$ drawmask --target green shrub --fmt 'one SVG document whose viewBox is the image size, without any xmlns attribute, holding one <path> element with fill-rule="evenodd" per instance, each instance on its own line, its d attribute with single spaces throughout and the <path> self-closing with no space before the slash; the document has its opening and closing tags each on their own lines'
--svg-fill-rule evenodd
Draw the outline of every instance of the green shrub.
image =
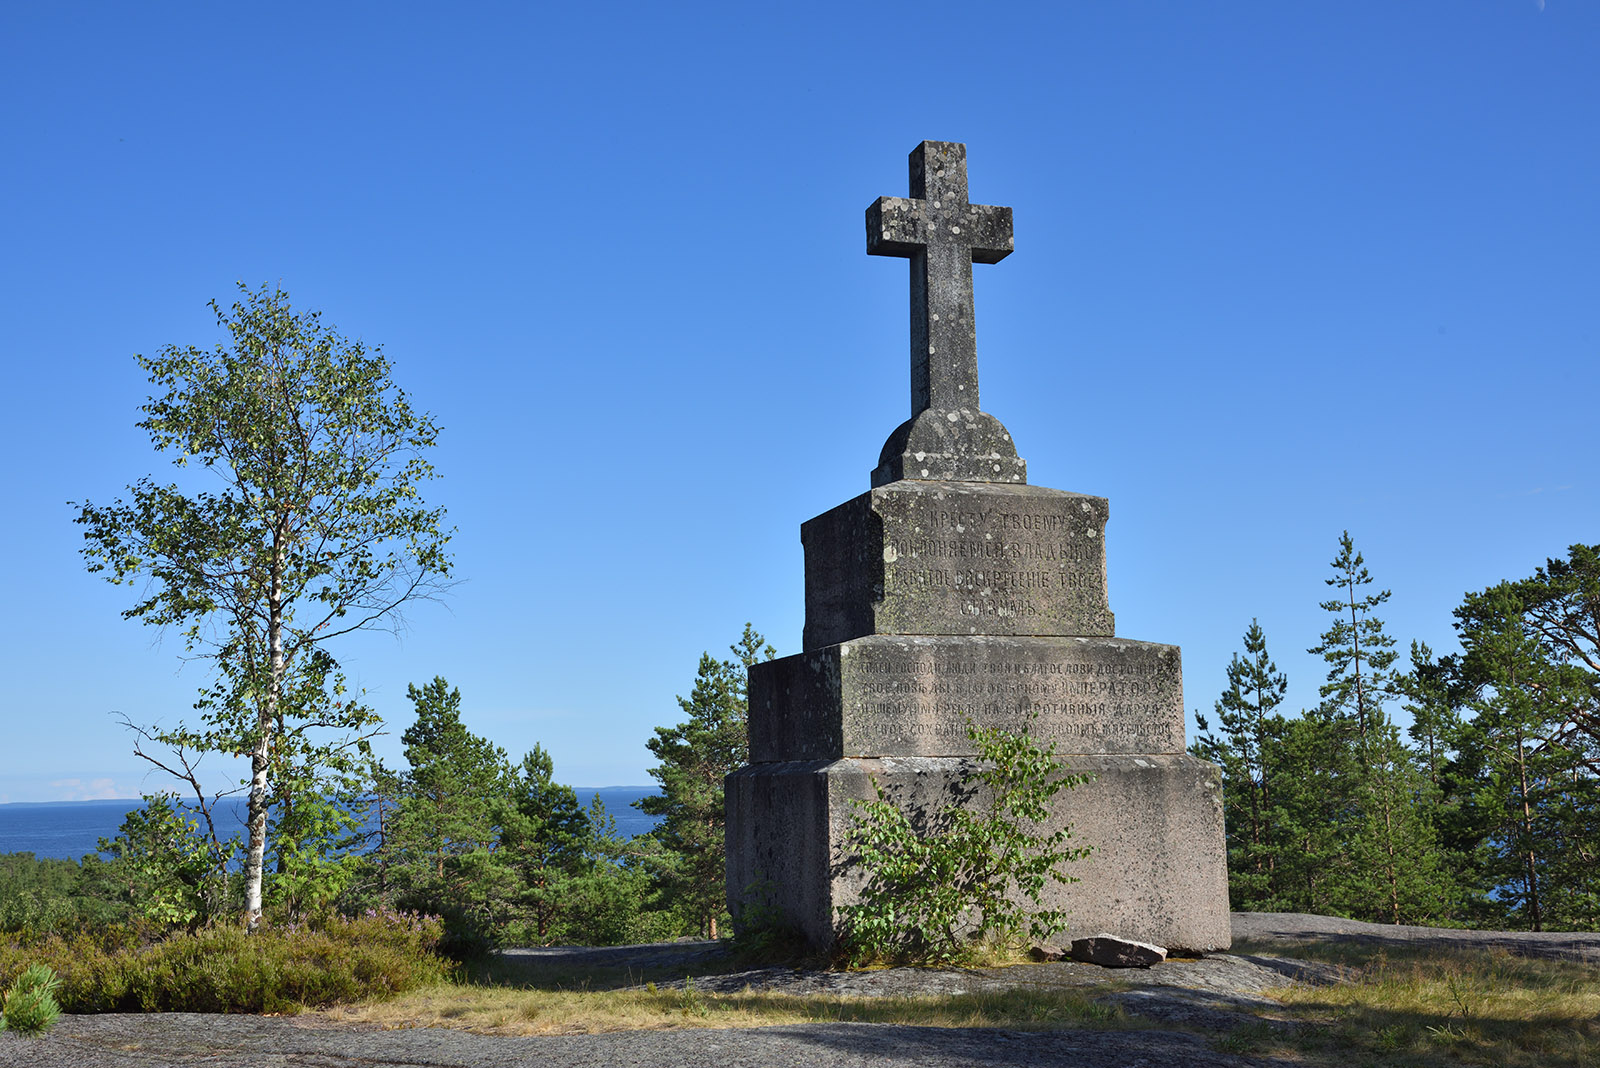
<svg viewBox="0 0 1600 1068">
<path fill-rule="evenodd" d="M 48 966 L 35 964 L 27 968 L 13 981 L 0 1001 L 0 1029 L 8 1029 L 23 1034 L 38 1035 L 49 1029 L 60 1015 L 61 1009 L 55 997 L 63 983 Z"/>
<path fill-rule="evenodd" d="M 443 931 L 437 918 L 389 912 L 375 912 L 351 919 L 335 918 L 312 925 L 265 927 L 252 935 L 236 927 L 208 927 L 194 932 L 176 931 L 154 941 L 133 928 L 119 927 L 67 937 L 54 935 L 23 945 L 20 940 L 0 941 L 0 984 L 22 971 L 24 959 L 44 960 L 61 975 L 60 1003 L 67 1011 L 80 1013 L 162 1011 L 265 1013 L 384 997 L 444 979 L 449 966 L 434 952 Z"/>
<path fill-rule="evenodd" d="M 926 828 L 918 828 L 875 781 L 876 800 L 850 803 L 857 812 L 844 841 L 868 876 L 857 903 L 840 907 L 842 954 L 851 964 L 877 960 L 932 963 L 967 960 L 979 946 L 1016 947 L 1025 937 L 1044 941 L 1065 927 L 1064 911 L 1038 908 L 1047 879 L 1062 884 L 1077 881 L 1062 870 L 1067 863 L 1088 856 L 1089 849 L 1068 846 L 1068 827 L 1039 837 L 1028 831 L 1050 817 L 1054 795 L 1088 780 L 1088 776 L 1067 774 L 1052 745 L 1042 748 L 1028 733 L 979 728 L 968 721 L 968 734 L 980 753 L 977 764 L 964 775 L 959 795 L 978 799 L 977 805 L 952 803 L 933 815 Z"/>
<path fill-rule="evenodd" d="M 122 899 L 119 878 L 127 873 L 92 854 L 78 862 L 53 858 L 37 858 L 30 852 L 0 854 L 0 932 L 43 934 L 124 921 L 132 911 Z"/>
</svg>

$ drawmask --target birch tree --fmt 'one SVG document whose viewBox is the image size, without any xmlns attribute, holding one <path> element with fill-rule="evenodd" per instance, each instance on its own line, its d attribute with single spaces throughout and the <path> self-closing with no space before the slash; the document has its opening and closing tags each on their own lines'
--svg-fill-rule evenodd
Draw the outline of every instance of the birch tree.
<svg viewBox="0 0 1600 1068">
<path fill-rule="evenodd" d="M 226 310 L 210 302 L 226 337 L 212 351 L 169 345 L 153 357 L 137 356 L 154 388 L 138 425 L 176 466 L 215 477 L 209 489 L 191 474 L 183 487 L 144 477 L 111 505 L 82 504 L 76 521 L 84 526 L 86 567 L 115 584 L 142 585 L 143 591 L 123 616 L 181 632 L 188 654 L 209 660 L 215 673 L 195 704 L 201 723 L 155 734 L 164 741 L 249 759 L 245 889 L 247 926 L 260 926 L 269 816 L 283 826 L 297 795 L 313 806 L 325 798 L 319 772 L 347 777 L 356 771 L 378 718 L 348 693 L 329 644 L 356 630 L 400 626 L 405 603 L 438 592 L 451 571 L 442 510 L 424 505 L 418 487 L 434 475 L 426 456 L 438 429 L 393 383 L 382 350 L 341 336 L 314 312 L 296 312 L 278 287 L 250 290 L 240 283 L 241 299 Z"/>
</svg>

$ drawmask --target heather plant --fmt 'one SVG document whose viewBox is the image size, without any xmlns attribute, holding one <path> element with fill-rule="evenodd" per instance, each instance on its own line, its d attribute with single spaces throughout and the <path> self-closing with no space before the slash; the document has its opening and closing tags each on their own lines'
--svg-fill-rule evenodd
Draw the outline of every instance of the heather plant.
<svg viewBox="0 0 1600 1068">
<path fill-rule="evenodd" d="M 315 923 L 264 924 L 252 938 L 239 926 L 213 926 L 194 931 L 175 931 L 154 942 L 142 931 L 120 926 L 66 936 L 52 935 L 27 942 L 0 940 L 0 984 L 24 973 L 27 961 L 45 961 L 60 977 L 59 1001 L 68 1012 L 161 1012 L 266 1013 L 384 998 L 444 979 L 450 966 L 434 952 L 443 930 L 438 918 L 379 910 L 355 917 L 326 919 Z"/>
</svg>

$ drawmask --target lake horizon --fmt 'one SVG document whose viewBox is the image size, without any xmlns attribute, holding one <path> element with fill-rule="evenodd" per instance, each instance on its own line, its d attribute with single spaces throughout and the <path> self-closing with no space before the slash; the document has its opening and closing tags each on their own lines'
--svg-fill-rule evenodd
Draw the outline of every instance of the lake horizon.
<svg viewBox="0 0 1600 1068">
<path fill-rule="evenodd" d="M 79 861 L 83 856 L 98 853 L 98 839 L 115 837 L 126 814 L 144 805 L 142 797 L 66 801 L 21 801 L 0 803 L 0 854 L 30 852 L 36 857 Z M 632 801 L 659 794 L 658 786 L 611 786 L 603 787 L 572 787 L 585 811 L 597 793 L 623 837 L 630 838 L 647 833 L 658 821 L 632 807 Z M 218 802 L 220 824 L 227 824 L 229 815 L 242 830 L 242 813 L 246 800 L 242 795 L 223 798 Z"/>
</svg>

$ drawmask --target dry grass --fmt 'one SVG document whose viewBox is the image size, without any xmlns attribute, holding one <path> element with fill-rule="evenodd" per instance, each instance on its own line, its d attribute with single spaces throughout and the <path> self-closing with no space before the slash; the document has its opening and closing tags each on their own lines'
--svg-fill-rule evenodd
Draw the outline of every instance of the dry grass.
<svg viewBox="0 0 1600 1068">
<path fill-rule="evenodd" d="M 1346 966 L 1349 982 L 1325 987 L 1296 986 L 1270 992 L 1280 1004 L 1264 1021 L 1206 1037 L 1221 1051 L 1282 1057 L 1292 1063 L 1333 1068 L 1437 1068 L 1459 1065 L 1491 1065 L 1509 1068 L 1600 1068 L 1600 970 L 1591 965 L 1521 958 L 1499 953 L 1379 950 L 1352 944 L 1274 946 L 1239 944 L 1234 951 L 1324 960 Z M 649 1029 L 728 1028 L 819 1022 L 874 1022 L 940 1027 L 993 1027 L 1023 1030 L 1164 1027 L 1095 1000 L 1122 985 L 1075 989 L 1032 988 L 992 994 L 882 998 L 803 996 L 748 992 L 737 994 L 631 986 L 641 979 L 605 971 L 540 974 L 525 967 L 466 981 L 429 986 L 391 999 L 323 1011 L 330 1020 L 390 1027 L 450 1027 L 495 1034 L 542 1035 Z"/>
<path fill-rule="evenodd" d="M 1394 951 L 1347 945 L 1275 947 L 1237 946 L 1235 952 L 1267 952 L 1328 961 L 1360 969 L 1351 982 L 1327 987 L 1293 987 L 1272 992 L 1297 1026 L 1287 1034 L 1245 1027 L 1217 1043 L 1236 1052 L 1289 1054 L 1314 1064 L 1420 1068 L 1453 1065 L 1489 1065 L 1515 1068 L 1593 1068 L 1600 1064 L 1600 970 L 1591 965 L 1517 957 L 1501 952 Z"/>
<path fill-rule="evenodd" d="M 763 993 L 717 994 L 694 990 L 637 989 L 598 991 L 533 990 L 445 984 L 384 1001 L 327 1010 L 322 1014 L 333 1021 L 393 1027 L 450 1027 L 495 1034 L 522 1035 L 580 1034 L 625 1030 L 750 1027 L 819 1022 L 895 1023 L 939 1027 L 1000 1027 L 1023 1030 L 1051 1030 L 1072 1027 L 1134 1027 L 1117 1007 L 1096 1003 L 1079 991 L 1013 991 L 992 994 L 881 998 L 850 998 Z"/>
</svg>

